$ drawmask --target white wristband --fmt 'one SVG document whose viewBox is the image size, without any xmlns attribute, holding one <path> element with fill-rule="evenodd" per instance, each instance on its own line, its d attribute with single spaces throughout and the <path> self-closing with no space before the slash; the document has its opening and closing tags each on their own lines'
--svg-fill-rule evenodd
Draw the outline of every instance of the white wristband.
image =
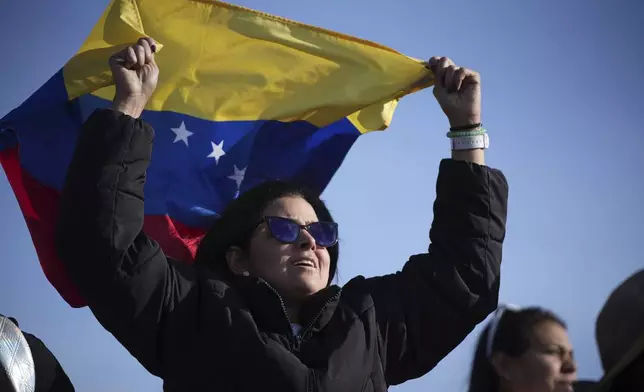
<svg viewBox="0 0 644 392">
<path fill-rule="evenodd" d="M 485 149 L 489 148 L 489 138 L 488 133 L 481 135 L 470 136 L 456 137 L 450 139 L 451 145 L 452 150 L 462 150 L 481 149 Z"/>
</svg>

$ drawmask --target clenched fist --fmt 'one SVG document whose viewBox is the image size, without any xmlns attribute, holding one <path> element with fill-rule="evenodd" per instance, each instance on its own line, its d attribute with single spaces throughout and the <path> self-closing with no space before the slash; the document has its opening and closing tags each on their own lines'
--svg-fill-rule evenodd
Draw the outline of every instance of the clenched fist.
<svg viewBox="0 0 644 392">
<path fill-rule="evenodd" d="M 481 123 L 481 86 L 479 74 L 469 69 L 456 66 L 448 57 L 433 57 L 428 61 L 428 66 L 434 74 L 435 80 L 434 95 L 447 117 L 452 127 L 461 127 Z"/>
<path fill-rule="evenodd" d="M 135 118 L 139 117 L 156 88 L 158 80 L 159 70 L 154 58 L 154 54 L 156 50 L 155 42 L 149 38 L 142 38 L 135 45 L 129 46 L 112 56 L 109 61 L 116 89 L 113 107 L 118 110 Z"/>
</svg>

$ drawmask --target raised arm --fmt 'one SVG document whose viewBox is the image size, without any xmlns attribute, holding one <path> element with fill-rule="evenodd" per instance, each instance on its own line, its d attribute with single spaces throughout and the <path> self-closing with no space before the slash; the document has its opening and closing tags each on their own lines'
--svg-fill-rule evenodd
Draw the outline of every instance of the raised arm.
<svg viewBox="0 0 644 392">
<path fill-rule="evenodd" d="M 451 160 L 441 161 L 437 183 L 433 222 L 430 232 L 430 244 L 428 253 L 412 256 L 399 273 L 368 279 L 357 279 L 348 284 L 344 291 L 356 290 L 372 297 L 376 315 L 381 356 L 388 385 L 394 385 L 424 375 L 458 345 L 497 305 L 499 289 L 499 277 L 507 210 L 508 185 L 502 173 L 484 166 L 484 153 L 482 148 L 453 151 Z M 436 76 L 435 96 L 449 119 L 451 126 L 460 129 L 477 128 L 480 121 L 480 84 L 478 74 L 466 69 L 455 67 L 448 58 L 433 58 L 429 64 Z M 458 134 L 464 136 L 463 142 L 478 142 L 478 135 Z"/>
<path fill-rule="evenodd" d="M 59 255 L 70 276 L 100 323 L 109 331 L 153 374 L 162 376 L 162 343 L 166 334 L 171 334 L 167 326 L 170 312 L 176 314 L 179 303 L 184 308 L 189 305 L 189 294 L 194 282 L 191 268 L 169 262 L 157 244 L 142 232 L 144 213 L 144 188 L 147 167 L 150 161 L 154 132 L 151 127 L 138 118 L 155 87 L 158 73 L 149 40 L 140 40 L 138 44 L 126 49 L 110 60 L 117 90 L 113 109 L 97 110 L 84 124 L 70 165 L 62 194 L 57 239 Z"/>
</svg>

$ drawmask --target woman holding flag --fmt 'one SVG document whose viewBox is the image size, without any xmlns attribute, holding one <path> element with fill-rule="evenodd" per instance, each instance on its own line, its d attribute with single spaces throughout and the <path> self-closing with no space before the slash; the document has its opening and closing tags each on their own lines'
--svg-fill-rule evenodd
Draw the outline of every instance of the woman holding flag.
<svg viewBox="0 0 644 392">
<path fill-rule="evenodd" d="M 112 57 L 111 66 L 117 92 L 111 109 L 97 110 L 85 124 L 70 165 L 62 197 L 58 233 L 58 250 L 62 261 L 97 319 L 153 374 L 163 378 L 165 391 L 380 391 L 427 373 L 497 307 L 500 265 L 507 210 L 508 183 L 500 172 L 484 166 L 484 151 L 489 142 L 480 122 L 480 78 L 474 71 L 455 66 L 448 58 L 432 58 L 428 64 L 437 79 L 434 94 L 451 124 L 452 157 L 441 162 L 428 253 L 413 255 L 399 273 L 373 278 L 356 277 L 341 288 L 331 284 L 338 262 L 338 226 L 320 198 L 295 184 L 271 181 L 244 193 L 230 203 L 200 244 L 194 266 L 173 261 L 143 232 L 144 186 L 153 146 L 154 130 L 139 117 L 156 86 L 159 71 L 154 60 L 155 44 L 151 39 L 143 39 Z"/>
</svg>

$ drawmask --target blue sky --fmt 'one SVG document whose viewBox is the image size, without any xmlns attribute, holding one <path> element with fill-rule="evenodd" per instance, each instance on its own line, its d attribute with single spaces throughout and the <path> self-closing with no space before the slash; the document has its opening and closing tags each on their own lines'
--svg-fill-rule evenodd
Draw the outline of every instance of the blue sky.
<svg viewBox="0 0 644 392">
<path fill-rule="evenodd" d="M 402 0 L 397 4 L 382 0 L 282 0 L 278 1 L 242 0 L 238 4 L 376 41 L 415 57 L 450 56 L 458 63 L 481 72 L 483 83 L 483 120 L 492 137 L 487 162 L 505 172 L 510 182 L 509 222 L 502 273 L 501 300 L 521 305 L 541 305 L 553 309 L 568 322 L 582 378 L 599 378 L 601 371 L 594 336 L 594 320 L 608 293 L 622 280 L 644 265 L 641 249 L 644 190 L 642 147 L 644 141 L 643 100 L 644 24 L 644 3 L 633 1 L 537 0 L 484 2 L 473 0 L 455 2 Z M 409 255 L 426 250 L 439 159 L 449 156 L 446 120 L 429 90 L 404 98 L 388 131 L 361 136 L 324 195 L 340 224 L 343 250 L 340 260 L 341 283 L 358 274 L 370 276 L 393 272 L 401 267 Z M 88 309 L 70 309 L 47 282 L 41 270 L 21 214 L 4 174 L 0 174 L 0 313 L 18 317 L 24 329 L 40 336 L 57 355 L 79 391 L 159 391 L 162 382 L 146 373 L 95 320 Z M 0 41 L 3 53 L 0 77 L 0 117 L 21 103 L 75 53 L 109 1 L 105 0 L 52 2 L 43 0 L 24 0 L 4 3 L 0 19 Z M 430 374 L 394 389 L 401 391 L 464 391 L 478 329 Z"/>
</svg>

